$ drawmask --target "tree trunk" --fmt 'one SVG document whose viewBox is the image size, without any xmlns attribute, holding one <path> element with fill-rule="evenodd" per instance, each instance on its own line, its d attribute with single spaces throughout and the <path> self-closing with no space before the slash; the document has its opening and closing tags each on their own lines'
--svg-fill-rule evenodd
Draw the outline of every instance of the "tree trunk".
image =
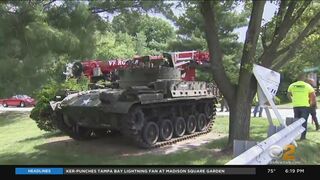
<svg viewBox="0 0 320 180">
<path fill-rule="evenodd" d="M 244 46 L 241 60 L 241 64 L 238 85 L 237 87 L 233 86 L 227 76 L 222 63 L 223 59 L 223 56 L 219 41 L 217 21 L 215 14 L 216 8 L 215 4 L 208 1 L 201 1 L 199 8 L 203 16 L 205 23 L 206 38 L 210 55 L 210 59 L 212 67 L 213 77 L 219 88 L 228 102 L 230 108 L 229 143 L 231 146 L 234 139 L 248 139 L 249 137 L 250 118 L 251 110 L 251 105 L 254 94 L 254 90 L 256 86 L 256 80 L 252 76 L 252 70 L 256 48 L 258 38 L 260 33 L 262 16 L 265 3 L 265 1 L 253 1 L 253 6 Z"/>
<path fill-rule="evenodd" d="M 249 133 L 250 135 L 250 128 L 251 110 L 252 102 L 257 90 L 257 82 L 252 72 L 247 70 L 244 68 L 240 70 L 239 82 L 236 91 L 236 96 L 231 99 L 227 99 L 229 102 L 229 108 L 230 112 L 229 121 L 229 133 L 228 146 L 232 146 L 234 139 L 241 140 L 246 140 L 250 138 Z"/>
<path fill-rule="evenodd" d="M 238 89 L 236 98 L 232 101 L 229 104 L 230 115 L 229 118 L 229 138 L 228 142 L 229 146 L 232 146 L 233 142 L 233 140 L 237 139 L 240 140 L 245 140 L 249 139 L 250 131 L 251 106 L 252 104 L 253 95 L 251 88 L 247 88 L 251 86 L 247 86 L 241 85 Z M 250 82 L 250 78 L 248 81 Z"/>
<path fill-rule="evenodd" d="M 233 103 L 230 107 L 229 128 L 229 137 L 228 144 L 231 145 L 235 139 L 242 140 L 249 139 L 250 129 L 251 108 L 252 100 L 254 96 L 256 89 L 256 81 L 252 73 L 253 65 L 257 42 L 261 28 L 261 23 L 264 5 L 265 5 L 265 1 L 254 1 L 250 20 L 247 32 L 241 60 L 241 65 L 240 69 L 238 85 L 236 89 L 235 97 L 229 98 L 230 104 Z"/>
</svg>

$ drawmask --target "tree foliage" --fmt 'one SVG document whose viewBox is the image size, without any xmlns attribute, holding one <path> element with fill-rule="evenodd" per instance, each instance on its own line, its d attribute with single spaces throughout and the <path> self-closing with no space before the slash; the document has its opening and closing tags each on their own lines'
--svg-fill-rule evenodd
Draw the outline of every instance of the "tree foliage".
<svg viewBox="0 0 320 180">
<path fill-rule="evenodd" d="M 220 39 L 222 51 L 226 59 L 223 63 L 223 65 L 226 70 L 228 77 L 232 82 L 232 83 L 237 84 L 238 79 L 236 77 L 239 70 L 240 54 L 242 43 L 237 41 L 238 35 L 234 31 L 235 29 L 240 28 L 247 25 L 250 13 L 249 8 L 245 7 L 242 11 L 237 12 L 235 11 L 236 7 L 240 5 L 240 3 L 236 1 L 235 2 L 229 1 L 225 1 L 220 3 L 216 3 L 216 15 L 219 20 L 217 23 L 219 24 L 218 34 Z M 171 17 L 177 27 L 178 27 L 177 32 L 178 37 L 169 43 L 169 49 L 176 50 L 208 50 L 205 34 L 204 27 L 205 29 L 205 23 L 203 18 L 197 6 L 198 2 L 192 1 L 184 1 L 179 4 L 186 11 L 178 17 Z"/>
<path fill-rule="evenodd" d="M 84 90 L 82 83 L 78 84 L 73 80 L 65 81 L 64 73 L 66 63 L 72 62 L 76 60 L 99 59 L 103 60 L 116 59 L 120 58 L 123 59 L 131 58 L 135 55 L 145 55 L 156 54 L 165 50 L 169 39 L 173 38 L 174 32 L 173 27 L 167 22 L 155 17 L 149 17 L 146 13 L 142 15 L 136 12 L 148 10 L 157 12 L 152 10 L 163 6 L 160 0 L 159 2 L 102 1 L 39 1 L 32 0 L 28 1 L 6 1 L 0 4 L 0 64 L 0 98 L 19 94 L 26 94 L 34 96 L 38 103 L 31 113 L 31 118 L 36 121 L 40 129 L 47 130 L 54 130 L 54 125 L 51 120 L 51 108 L 49 103 L 60 89 Z M 109 10 L 105 12 L 120 12 L 118 16 L 114 17 L 112 23 L 96 12 L 109 6 L 111 2 L 114 10 Z M 137 2 L 140 8 L 133 8 Z M 153 6 L 153 4 L 159 4 L 159 6 Z M 87 87 L 88 82 L 84 81 Z M 128 12 L 128 8 L 133 9 Z"/>
<path fill-rule="evenodd" d="M 149 17 L 151 16 L 141 14 L 137 12 L 133 12 L 131 13 L 122 13 L 117 16 L 116 15 L 112 21 L 112 24 L 115 32 L 121 32 L 126 33 L 132 36 L 137 37 L 140 32 L 140 37 L 141 39 L 142 32 L 145 37 L 146 48 L 157 52 L 166 48 L 168 42 L 174 38 L 174 30 L 172 26 L 167 22 L 161 19 L 154 17 Z"/>
<path fill-rule="evenodd" d="M 96 31 L 95 24 L 97 17 L 91 14 L 84 3 L 66 2 L 59 6 L 55 6 L 49 9 L 44 8 L 44 2 L 34 1 L 9 1 L 6 3 L 1 3 L 0 14 L 1 14 L 0 23 L 1 27 L 0 34 L 0 63 L 2 64 L 0 74 L 1 85 L 0 86 L 0 96 L 7 96 L 20 93 L 26 94 L 30 94 L 44 83 L 51 78 L 48 68 L 65 58 L 77 59 L 92 57 L 95 48 L 94 33 Z"/>
<path fill-rule="evenodd" d="M 256 92 L 257 83 L 252 73 L 253 63 L 258 63 L 268 68 L 280 69 L 285 64 L 293 60 L 298 50 L 306 39 L 317 31 L 320 19 L 320 10 L 317 3 L 312 4 L 311 1 L 293 1 L 276 1 L 279 7 L 273 20 L 261 28 L 262 16 L 264 9 L 265 1 L 253 1 L 249 4 L 251 7 L 251 14 L 244 44 L 242 50 L 242 56 L 240 59 L 240 69 L 238 75 L 238 84 L 234 86 L 228 77 L 226 71 L 223 67 L 226 58 L 224 58 L 221 37 L 219 37 L 220 21 L 217 14 L 219 7 L 218 2 L 203 1 L 199 3 L 199 9 L 204 19 L 206 38 L 208 44 L 208 48 L 211 55 L 211 70 L 215 81 L 229 103 L 230 111 L 229 138 L 229 144 L 231 145 L 234 139 L 249 139 L 250 116 L 252 100 Z M 257 47 L 259 47 L 259 43 L 258 39 L 261 34 L 262 51 L 261 54 L 257 54 Z"/>
<path fill-rule="evenodd" d="M 65 64 L 77 60 L 82 60 L 98 58 L 104 60 L 119 58 L 130 58 L 137 54 L 141 55 L 156 54 L 164 51 L 167 47 L 167 42 L 174 36 L 173 27 L 167 22 L 155 17 L 149 17 L 146 13 L 142 15 L 134 12 L 145 10 L 156 12 L 155 7 L 164 7 L 161 2 L 139 2 L 91 1 L 88 3 L 84 1 L 6 1 L 0 4 L 0 64 L 0 96 L 1 98 L 18 94 L 25 94 L 32 95 L 43 85 L 51 81 L 64 82 L 63 72 Z M 122 13 L 115 17 L 113 23 L 104 18 L 95 11 L 108 7 L 111 2 L 115 11 L 112 10 L 107 12 L 120 12 Z M 123 23 L 120 21 L 121 17 L 135 17 Z M 140 8 L 134 9 L 135 3 L 138 3 Z M 126 30 L 135 24 L 137 25 L 131 30 Z M 127 11 L 128 7 L 132 8 L 132 11 Z M 158 3 L 158 6 L 152 6 Z"/>
</svg>

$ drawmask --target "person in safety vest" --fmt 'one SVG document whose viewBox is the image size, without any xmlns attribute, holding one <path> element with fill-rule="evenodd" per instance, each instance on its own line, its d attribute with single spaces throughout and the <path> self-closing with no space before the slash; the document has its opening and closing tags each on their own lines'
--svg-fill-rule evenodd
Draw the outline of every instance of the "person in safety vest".
<svg viewBox="0 0 320 180">
<path fill-rule="evenodd" d="M 303 118 L 306 120 L 302 125 L 305 129 L 305 131 L 301 134 L 301 138 L 300 139 L 302 140 L 306 139 L 307 127 L 307 121 L 310 111 L 310 107 L 316 106 L 316 97 L 314 88 L 309 84 L 305 82 L 306 78 L 305 74 L 300 74 L 298 77 L 298 81 L 291 84 L 288 89 L 288 97 L 292 102 L 294 113 L 294 118 Z"/>
</svg>

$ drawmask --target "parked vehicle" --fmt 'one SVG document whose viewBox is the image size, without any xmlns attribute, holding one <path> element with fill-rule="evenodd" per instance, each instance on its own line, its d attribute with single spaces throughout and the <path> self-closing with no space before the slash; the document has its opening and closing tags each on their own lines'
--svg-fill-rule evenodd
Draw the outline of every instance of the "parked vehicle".
<svg viewBox="0 0 320 180">
<path fill-rule="evenodd" d="M 35 99 L 32 98 L 26 95 L 15 95 L 10 98 L 4 99 L 0 99 L 0 104 L 1 102 L 2 106 L 6 107 L 11 106 L 24 107 L 31 106 L 35 106 L 36 102 Z"/>
</svg>

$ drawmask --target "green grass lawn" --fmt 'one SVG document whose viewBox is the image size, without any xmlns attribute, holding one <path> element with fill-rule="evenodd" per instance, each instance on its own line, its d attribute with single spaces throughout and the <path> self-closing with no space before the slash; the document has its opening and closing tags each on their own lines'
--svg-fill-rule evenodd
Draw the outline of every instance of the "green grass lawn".
<svg viewBox="0 0 320 180">
<path fill-rule="evenodd" d="M 232 152 L 223 150 L 227 142 L 228 121 L 226 117 L 221 117 L 217 118 L 212 133 L 219 134 L 221 137 L 201 146 L 185 150 L 179 150 L 171 154 L 141 153 L 145 150 L 140 150 L 136 153 L 130 156 L 124 154 L 120 152 L 104 153 L 104 150 L 109 151 L 107 144 L 103 144 L 101 140 L 97 141 L 102 147 L 98 149 L 92 149 L 92 151 L 85 150 L 84 146 L 89 146 L 93 143 L 79 142 L 71 140 L 53 143 L 48 140 L 62 135 L 58 133 L 49 133 L 39 130 L 33 120 L 29 118 L 27 113 L 1 113 L 0 118 L 0 164 L 15 164 L 19 165 L 44 164 L 98 164 L 108 164 L 112 165 L 119 164 L 134 164 L 132 165 L 144 164 L 183 165 L 224 164 L 232 159 Z M 320 144 L 320 132 L 315 132 L 314 127 L 310 127 L 309 131 L 307 135 L 308 140 L 298 143 L 296 155 L 296 163 L 301 164 L 320 164 L 320 158 L 319 154 Z M 257 118 L 252 118 L 251 139 L 258 140 L 266 139 L 267 123 L 266 119 Z"/>
</svg>

